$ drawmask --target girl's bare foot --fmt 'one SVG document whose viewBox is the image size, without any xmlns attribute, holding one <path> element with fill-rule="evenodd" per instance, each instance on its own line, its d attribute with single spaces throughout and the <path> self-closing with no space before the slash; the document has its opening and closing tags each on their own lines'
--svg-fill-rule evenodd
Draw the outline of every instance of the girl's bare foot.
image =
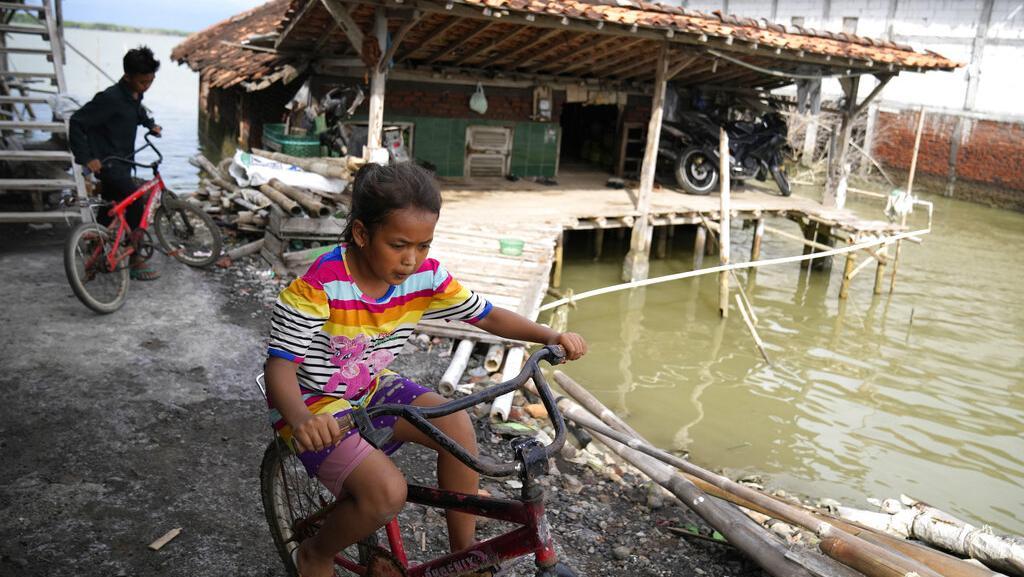
<svg viewBox="0 0 1024 577">
<path fill-rule="evenodd" d="M 297 572 L 300 577 L 334 577 L 334 562 L 333 557 L 318 557 L 312 550 L 309 540 L 302 542 L 297 550 L 295 562 Z"/>
</svg>

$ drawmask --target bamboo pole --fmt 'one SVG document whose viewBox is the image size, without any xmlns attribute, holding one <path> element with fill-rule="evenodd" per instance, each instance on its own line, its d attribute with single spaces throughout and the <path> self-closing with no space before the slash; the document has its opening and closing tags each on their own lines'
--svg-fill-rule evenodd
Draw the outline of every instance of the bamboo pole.
<svg viewBox="0 0 1024 577">
<path fill-rule="evenodd" d="M 282 208 L 285 212 L 294 216 L 301 214 L 302 210 L 296 202 L 268 184 L 263 184 L 258 188 L 262 193 L 273 202 Z"/>
<path fill-rule="evenodd" d="M 946 577 L 1006 577 L 987 569 L 965 562 L 955 557 L 920 544 L 886 534 L 868 527 L 863 527 L 823 513 L 811 512 L 814 517 L 822 522 L 828 523 L 841 530 L 885 548 L 893 549 L 928 566 Z M 688 473 L 680 472 L 706 493 L 750 510 L 771 516 L 770 512 L 759 505 L 722 489 Z M 788 504 L 771 495 L 760 493 L 766 497 L 776 500 L 788 506 Z"/>
<path fill-rule="evenodd" d="M 723 126 L 720 130 L 720 143 L 719 147 L 720 165 L 720 208 L 721 216 L 720 220 L 719 241 L 720 265 L 725 266 L 729 264 L 730 252 L 730 224 L 731 220 L 730 205 L 730 165 L 729 138 L 727 132 Z M 722 318 L 728 317 L 729 299 L 729 275 L 723 271 L 719 276 L 719 308 Z"/>
<path fill-rule="evenodd" d="M 698 270 L 702 267 L 705 252 L 707 231 L 705 227 L 701 225 L 697 225 L 695 233 L 693 270 Z"/>
<path fill-rule="evenodd" d="M 915 136 L 915 140 L 907 184 L 907 195 L 912 194 L 913 186 L 923 129 L 925 114 L 925 109 L 922 107 L 919 112 L 918 122 Z M 890 284 L 890 295 L 894 292 L 899 259 L 901 255 L 901 242 L 897 241 L 895 250 L 895 254 L 892 265 Z M 907 219 L 906 214 L 903 214 L 901 218 L 901 227 L 905 227 Z"/>
<path fill-rule="evenodd" d="M 450 397 L 454 395 L 456 387 L 459 383 L 467 365 L 476 342 L 471 339 L 465 339 L 460 341 L 455 351 L 452 355 L 450 364 L 443 375 L 439 383 L 438 388 L 439 393 L 446 397 Z"/>
<path fill-rule="evenodd" d="M 919 577 L 941 577 L 939 573 L 921 563 L 844 532 L 827 522 L 822 521 L 809 512 L 791 505 L 787 505 L 731 480 L 706 470 L 680 458 L 655 448 L 644 442 L 610 428 L 591 415 L 567 407 L 562 409 L 564 416 L 595 433 L 608 437 L 642 453 L 652 456 L 685 472 L 700 478 L 715 486 L 755 503 L 767 510 L 769 515 L 792 524 L 800 526 L 812 531 L 824 541 L 829 538 L 829 543 L 838 543 L 842 547 L 822 547 L 823 552 L 831 555 L 839 550 L 843 557 L 836 560 L 856 562 L 860 566 L 854 567 L 871 577 L 906 577 L 914 572 Z M 858 567 L 870 565 L 871 572 L 866 572 Z"/>
<path fill-rule="evenodd" d="M 563 231 L 557 236 L 554 254 L 554 265 L 552 269 L 551 286 L 557 288 L 561 286 L 561 280 L 563 265 L 563 253 L 565 237 L 565 232 Z"/>
<path fill-rule="evenodd" d="M 258 253 L 263 247 L 264 243 L 264 239 L 260 239 L 237 247 L 227 252 L 227 256 L 232 260 L 236 260 L 243 257 Z"/>
<path fill-rule="evenodd" d="M 746 307 L 741 299 L 739 294 L 735 294 L 735 299 L 744 321 L 750 332 L 760 353 L 767 364 L 771 365 L 771 362 L 767 355 L 763 342 L 760 337 L 749 316 Z"/>
<path fill-rule="evenodd" d="M 509 349 L 505 357 L 505 361 L 502 376 L 496 377 L 496 380 L 503 380 L 507 377 L 510 378 L 514 375 L 518 374 L 522 366 L 525 356 L 525 348 L 521 346 L 516 346 Z M 491 406 L 490 416 L 499 419 L 503 421 L 508 419 L 514 397 L 514 391 L 495 399 Z"/>
<path fill-rule="evenodd" d="M 293 200 L 297 202 L 310 214 L 322 217 L 330 214 L 330 210 L 314 196 L 277 179 L 271 179 L 268 184 L 272 187 Z"/>
<path fill-rule="evenodd" d="M 500 369 L 505 352 L 505 345 L 498 343 L 490 345 L 486 353 L 484 363 L 484 368 L 490 373 L 494 373 Z"/>
<path fill-rule="evenodd" d="M 678 475 L 669 467 L 648 456 L 633 450 L 624 444 L 614 443 L 599 433 L 595 433 L 600 441 L 636 467 L 654 481 L 669 491 L 718 531 L 733 545 L 763 568 L 769 574 L 778 577 L 811 577 L 811 573 L 795 562 L 786 558 L 788 547 L 780 542 L 757 523 L 723 502 L 710 499 L 685 477 Z M 578 406 L 563 409 L 563 414 L 584 426 L 586 418 L 597 420 Z"/>
<path fill-rule="evenodd" d="M 351 178 L 351 174 L 347 166 L 347 161 L 344 157 L 339 159 L 319 158 L 302 158 L 276 152 L 259 149 L 253 149 L 253 154 L 296 166 L 306 171 L 315 173 L 328 178 L 337 178 L 347 180 Z"/>
<path fill-rule="evenodd" d="M 761 218 L 756 220 L 755 229 L 752 242 L 751 255 L 750 260 L 754 261 L 759 260 L 761 252 L 762 240 L 765 229 L 765 223 L 763 218 Z"/>
</svg>

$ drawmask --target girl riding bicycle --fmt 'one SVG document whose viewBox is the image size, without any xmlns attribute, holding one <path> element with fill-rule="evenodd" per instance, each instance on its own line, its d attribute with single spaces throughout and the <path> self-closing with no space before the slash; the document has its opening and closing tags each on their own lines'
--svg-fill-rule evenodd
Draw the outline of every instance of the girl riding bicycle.
<svg viewBox="0 0 1024 577">
<path fill-rule="evenodd" d="M 367 164 L 355 176 L 350 218 L 339 246 L 319 258 L 302 277 L 296 279 L 281 293 L 274 308 L 266 376 L 271 419 L 279 434 L 294 447 L 309 474 L 318 478 L 339 500 L 315 536 L 300 543 L 296 563 L 302 577 L 333 576 L 333 555 L 380 528 L 400 511 L 406 499 L 406 480 L 389 457 L 404 441 L 414 442 L 438 451 L 437 475 L 440 488 L 476 495 L 479 476 L 410 424 L 393 416 L 374 419 L 375 428 L 394 427 L 392 441 L 377 451 L 353 429 L 343 433 L 336 420 L 358 406 L 391 403 L 436 406 L 446 401 L 440 395 L 387 369 L 421 319 L 463 320 L 496 335 L 511 339 L 564 346 L 570 361 L 586 354 L 586 342 L 578 333 L 559 333 L 492 304 L 458 283 L 438 261 L 427 257 L 442 202 L 437 183 L 427 171 L 409 162 L 390 166 Z M 475 433 L 468 414 L 460 412 L 435 420 L 436 425 L 471 453 L 477 454 Z M 450 511 L 447 518 L 449 545 L 454 552 L 470 545 L 475 541 L 475 516 Z"/>
</svg>

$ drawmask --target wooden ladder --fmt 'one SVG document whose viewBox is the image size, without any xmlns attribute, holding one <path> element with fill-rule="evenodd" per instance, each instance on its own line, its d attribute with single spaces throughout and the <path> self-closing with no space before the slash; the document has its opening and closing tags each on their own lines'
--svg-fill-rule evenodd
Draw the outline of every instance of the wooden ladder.
<svg viewBox="0 0 1024 577">
<path fill-rule="evenodd" d="M 24 138 L 34 131 L 68 135 L 69 130 L 68 121 L 59 122 L 37 120 L 32 104 L 52 104 L 46 95 L 53 95 L 58 100 L 68 92 L 64 76 L 64 53 L 61 33 L 49 0 L 42 0 L 39 4 L 16 2 L 0 2 L 0 82 L 0 128 L 5 144 L 0 151 L 0 161 L 6 162 L 12 168 L 23 163 L 59 163 L 65 166 L 64 176 L 55 178 L 12 178 L 0 174 L 0 193 L 27 193 L 35 195 L 33 200 L 37 208 L 43 208 L 42 196 L 45 192 L 60 191 L 73 191 L 75 209 L 25 212 L 0 212 L 0 223 L 38 223 L 77 220 L 92 220 L 92 214 L 86 203 L 85 179 L 70 150 L 25 150 L 20 148 Z M 48 70 L 28 71 L 12 71 L 8 69 L 8 58 L 10 54 L 45 56 L 49 64 Z M 48 48 L 7 47 L 8 37 L 26 35 L 39 36 L 49 44 Z M 17 14 L 27 14 L 35 19 L 39 24 L 12 21 Z M 55 91 L 39 88 L 39 82 L 54 86 Z"/>
</svg>

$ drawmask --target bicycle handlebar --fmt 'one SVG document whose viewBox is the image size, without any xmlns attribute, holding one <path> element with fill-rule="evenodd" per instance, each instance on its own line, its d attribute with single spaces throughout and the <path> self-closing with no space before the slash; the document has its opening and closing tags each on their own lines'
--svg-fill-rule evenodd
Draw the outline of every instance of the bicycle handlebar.
<svg viewBox="0 0 1024 577">
<path fill-rule="evenodd" d="M 101 160 L 101 163 L 105 165 L 109 161 L 115 161 L 143 168 L 148 168 L 156 170 L 163 160 L 163 156 L 150 139 L 150 136 L 156 136 L 158 139 L 163 137 L 159 134 L 149 130 L 144 136 L 146 144 L 135 150 L 132 154 L 133 156 L 147 148 L 152 148 L 157 155 L 157 160 L 148 164 L 140 163 L 128 158 L 115 156 L 109 156 Z"/>
<path fill-rule="evenodd" d="M 460 445 L 427 420 L 453 413 L 517 390 L 532 378 L 555 429 L 555 439 L 543 449 L 548 459 L 563 447 L 566 430 L 564 420 L 556 405 L 554 397 L 538 364 L 541 359 L 554 366 L 565 361 L 565 350 L 559 345 L 549 345 L 531 355 L 518 375 L 508 380 L 463 398 L 432 407 L 421 407 L 412 405 L 388 404 L 354 410 L 352 414 L 361 435 L 373 445 L 379 448 L 390 438 L 392 431 L 388 429 L 374 429 L 370 419 L 380 416 L 397 416 L 405 419 L 469 467 L 482 474 L 493 477 L 509 476 L 517 472 L 520 463 L 491 463 L 482 461 L 476 456 L 470 454 Z"/>
</svg>

